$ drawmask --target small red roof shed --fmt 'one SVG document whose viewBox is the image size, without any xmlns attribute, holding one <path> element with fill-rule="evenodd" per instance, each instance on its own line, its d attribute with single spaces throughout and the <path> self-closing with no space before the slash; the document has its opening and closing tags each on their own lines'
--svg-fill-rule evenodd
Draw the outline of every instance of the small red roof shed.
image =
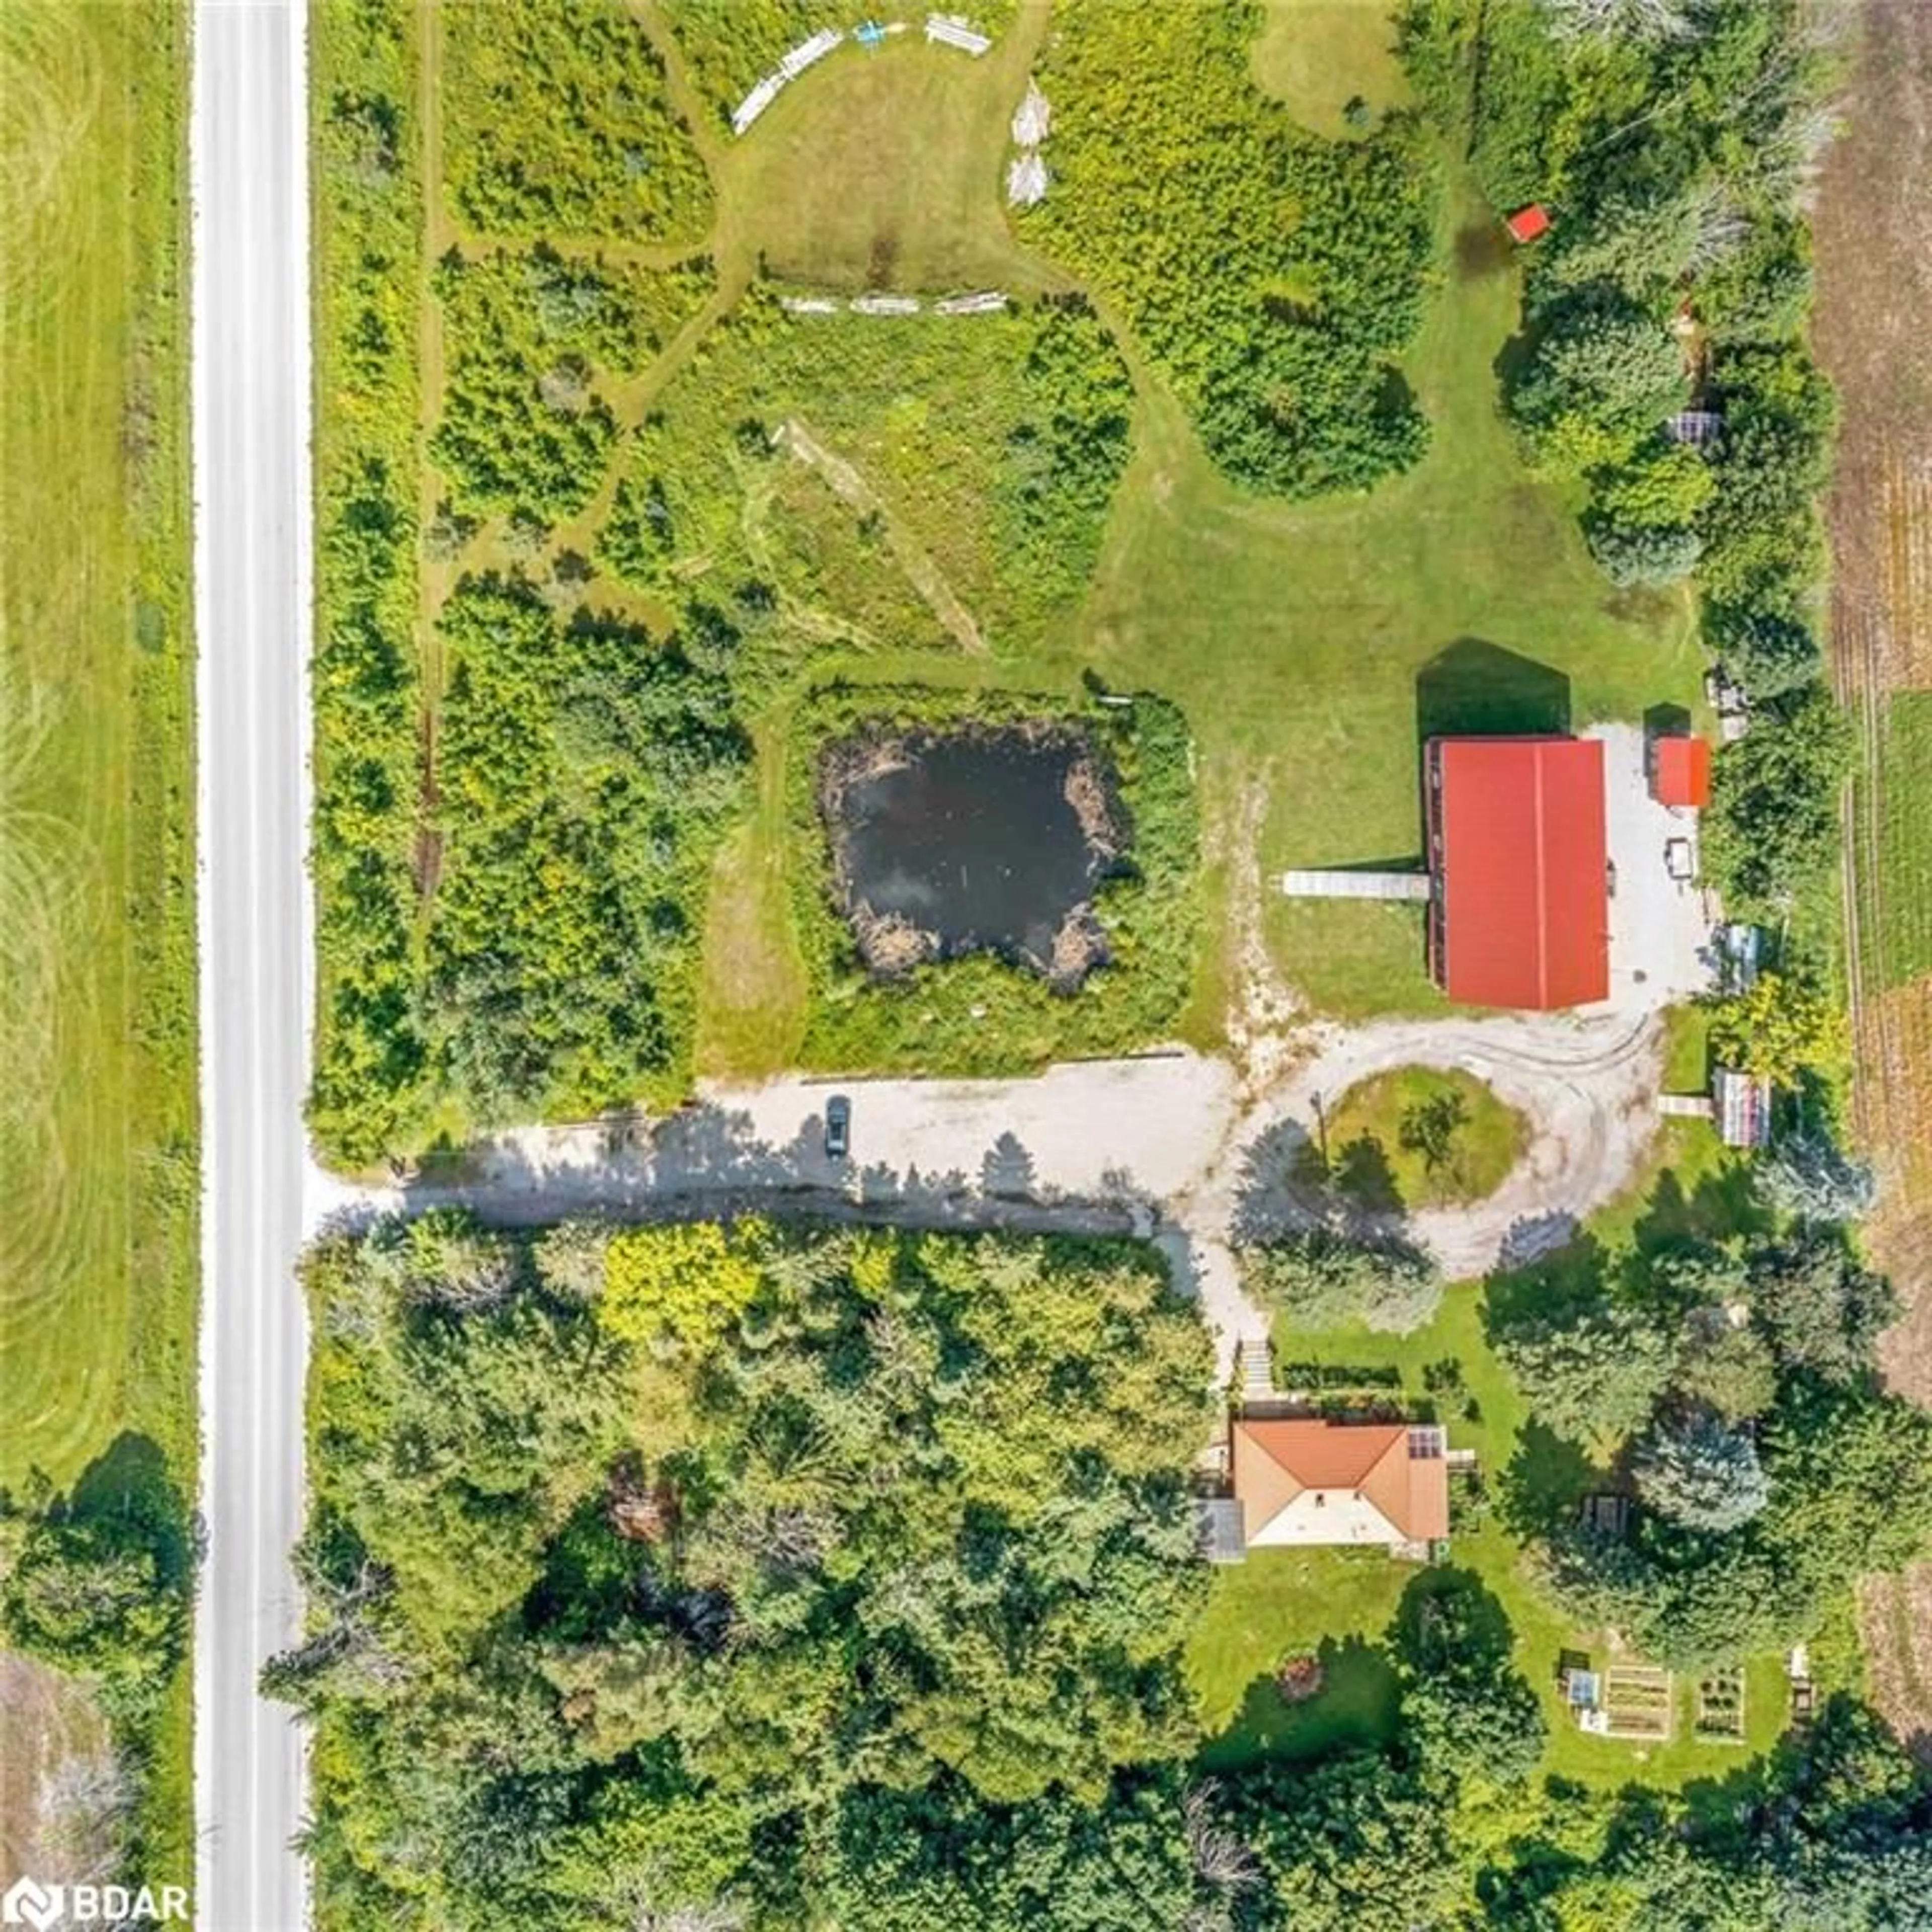
<svg viewBox="0 0 1932 1932">
<path fill-rule="evenodd" d="M 1606 805 L 1602 743 L 1596 740 L 1546 737 L 1436 739 L 1426 748 L 1430 860 L 1436 888 L 1430 923 L 1431 963 L 1444 989 L 1457 1001 L 1505 1008 L 1549 1010 L 1602 1000 L 1609 995 Z"/>
<path fill-rule="evenodd" d="M 1513 241 L 1520 244 L 1532 242 L 1546 232 L 1551 226 L 1551 218 L 1546 209 L 1540 204 L 1531 204 L 1508 216 L 1504 224 Z"/>
<path fill-rule="evenodd" d="M 1652 794 L 1658 802 L 1667 806 L 1703 808 L 1709 802 L 1711 784 L 1711 746 L 1701 737 L 1673 736 L 1658 738 L 1652 742 L 1651 780 Z"/>
</svg>

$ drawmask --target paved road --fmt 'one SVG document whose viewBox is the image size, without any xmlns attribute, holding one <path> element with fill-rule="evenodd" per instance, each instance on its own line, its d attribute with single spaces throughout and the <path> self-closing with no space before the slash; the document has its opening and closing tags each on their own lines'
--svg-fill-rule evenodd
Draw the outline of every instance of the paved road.
<svg viewBox="0 0 1932 1932">
<path fill-rule="evenodd" d="M 286 1556 L 300 1524 L 304 1331 L 292 1270 L 302 1233 L 306 1162 L 300 1108 L 306 1078 L 309 937 L 305 864 L 308 589 L 307 234 L 302 0 L 196 0 L 190 146 L 194 214 L 193 409 L 196 528 L 203 1145 L 202 1508 L 208 1534 L 196 1642 L 196 1924 L 201 1932 L 299 1932 L 306 1919 L 305 1871 L 290 1846 L 304 1805 L 303 1744 L 286 1712 L 256 1697 L 256 1670 L 298 1630 L 299 1603 Z"/>
</svg>

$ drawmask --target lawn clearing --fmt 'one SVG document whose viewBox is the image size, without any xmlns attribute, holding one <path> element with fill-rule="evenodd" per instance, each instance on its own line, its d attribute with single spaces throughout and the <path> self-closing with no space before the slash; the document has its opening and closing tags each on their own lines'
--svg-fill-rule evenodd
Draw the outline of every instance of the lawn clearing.
<svg viewBox="0 0 1932 1932">
<path fill-rule="evenodd" d="M 1417 1066 L 1394 1070 L 1351 1088 L 1327 1110 L 1324 1125 L 1328 1164 L 1347 1191 L 1349 1172 L 1372 1165 L 1376 1178 L 1374 1205 L 1383 1208 L 1436 1208 L 1481 1201 L 1498 1187 L 1526 1150 L 1528 1121 L 1474 1076 L 1462 1071 Z"/>
<path fill-rule="evenodd" d="M 1253 69 L 1258 85 L 1280 99 L 1298 122 L 1313 132 L 1337 140 L 1354 137 L 1388 111 L 1408 103 L 1412 92 L 1396 52 L 1395 10 L 1380 0 L 1270 0 L 1267 20 L 1253 47 Z M 1354 118 L 1346 111 L 1354 100 L 1362 104 Z"/>
<path fill-rule="evenodd" d="M 902 36 L 874 52 L 836 56 L 787 91 L 748 134 L 720 158 L 728 243 L 754 245 L 778 278 L 835 290 L 945 292 L 994 286 L 1018 294 L 1060 280 L 1042 266 L 1018 260 L 1003 213 L 1000 188 L 1010 147 L 1009 125 L 1044 19 L 1033 11 L 982 60 L 926 46 L 916 34 Z"/>
<path fill-rule="evenodd" d="M 1207 1769 L 1237 1769 L 1267 1757 L 1294 1762 L 1354 1744 L 1385 1742 L 1395 1730 L 1400 1694 L 1391 1663 L 1374 1644 L 1392 1621 L 1402 1590 L 1417 1573 L 1378 1551 L 1267 1549 L 1216 1571 L 1208 1601 L 1189 1639 L 1186 1667 L 1209 1738 L 1200 1758 Z M 1306 1701 L 1288 1702 L 1276 1682 L 1283 1662 L 1302 1652 L 1315 1654 L 1323 1687 Z"/>
</svg>

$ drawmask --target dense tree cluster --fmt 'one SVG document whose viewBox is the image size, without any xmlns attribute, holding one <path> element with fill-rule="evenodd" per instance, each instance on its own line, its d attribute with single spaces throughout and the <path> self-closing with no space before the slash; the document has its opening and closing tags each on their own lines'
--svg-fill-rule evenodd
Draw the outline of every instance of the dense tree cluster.
<svg viewBox="0 0 1932 1932">
<path fill-rule="evenodd" d="M 1726 1782 L 1722 1810 L 1630 1789 L 1613 1800 L 1592 1800 L 1573 1788 L 1553 1800 L 1542 1829 L 1519 1840 L 1487 1877 L 1485 1924 L 1502 1932 L 1544 1932 L 1555 1928 L 1667 1928 L 1675 1932 L 1924 1932 L 1932 1886 L 1927 1834 L 1932 1824 L 1932 1782 L 1869 1711 L 1843 1697 L 1831 1701 L 1814 1727 L 1790 1736 L 1774 1754 Z"/>
<path fill-rule="evenodd" d="M 638 22 L 616 0 L 560 8 L 545 0 L 493 0 L 491 5 L 454 7 L 440 18 L 446 187 L 457 215 L 472 232 L 514 238 L 578 234 L 676 244 L 698 239 L 710 224 L 712 197 L 709 178 L 687 128 L 668 102 L 662 59 Z"/>
<path fill-rule="evenodd" d="M 1514 1666 L 1511 1628 L 1497 1600 L 1468 1572 L 1448 1568 L 1430 1572 L 1407 1593 L 1395 1634 L 1402 1692 L 1402 1716 L 1409 1742 L 1428 1776 L 1446 1786 L 1504 1787 L 1520 1785 L 1534 1772 L 1544 1752 L 1548 1726 L 1535 1690 Z"/>
<path fill-rule="evenodd" d="M 1723 892 L 1726 907 L 1738 916 L 1782 923 L 1806 895 L 1820 891 L 1835 874 L 1840 832 L 1838 798 L 1853 759 L 1852 729 L 1826 686 L 1814 681 L 1759 707 L 1749 732 L 1720 748 L 1714 765 L 1714 809 L 1706 814 L 1701 850 L 1704 868 Z"/>
<path fill-rule="evenodd" d="M 460 508 L 521 514 L 542 525 L 568 519 L 598 490 L 616 438 L 616 422 L 597 385 L 643 367 L 702 301 L 710 284 L 709 263 L 698 260 L 669 271 L 618 272 L 538 248 L 524 255 L 502 252 L 472 260 L 454 252 L 438 268 L 434 290 L 443 310 L 446 371 L 440 416 L 428 447 L 431 458 L 451 483 Z"/>
<path fill-rule="evenodd" d="M 734 1228 L 564 1231 L 530 1243 L 436 1216 L 324 1246 L 310 1268 L 318 1331 L 316 1496 L 304 1550 L 317 1608 L 309 1640 L 270 1676 L 318 1720 L 317 1868 L 328 1923 L 362 1922 L 406 1900 L 446 1925 L 573 1924 L 648 1894 L 659 1912 L 734 1900 L 772 1916 L 879 1890 L 881 1873 L 931 1860 L 948 1837 L 983 1844 L 987 1880 L 1024 1899 L 1075 1855 L 1050 1821 L 1102 1848 L 1147 1838 L 1148 1866 L 1184 1900 L 1194 1884 L 1169 1769 L 1192 1738 L 1177 1648 L 1203 1580 L 1184 1471 L 1208 1426 L 1206 1335 L 1150 1251 L 1126 1244 Z M 1124 1768 L 1168 1796 L 1168 1819 L 1133 1822 L 1153 1801 L 1114 1786 Z M 907 1841 L 908 1818 L 950 1816 L 929 1845 Z M 708 1268 L 739 1285 L 693 1301 Z"/>
<path fill-rule="evenodd" d="M 1430 250 L 1436 179 L 1424 146 L 1399 117 L 1364 140 L 1331 142 L 1305 132 L 1255 86 L 1249 62 L 1261 10 L 1251 4 L 1159 10 L 1088 0 L 1058 14 L 1042 81 L 1054 100 L 1053 192 L 1022 222 L 1120 307 L 1196 422 L 1210 455 L 1230 477 L 1258 490 L 1294 496 L 1366 487 L 1415 461 L 1426 444 L 1426 423 L 1395 365 L 1418 325 Z"/>
<path fill-rule="evenodd" d="M 1750 1244 L 1630 1254 L 1592 1292 L 1563 1298 L 1549 1282 L 1492 1308 L 1494 1342 L 1544 1425 L 1611 1462 L 1610 1481 L 1625 1480 L 1640 1504 L 1627 1538 L 1524 1514 L 1551 1581 L 1582 1622 L 1612 1624 L 1638 1651 L 1684 1666 L 1702 1665 L 1804 1637 L 1847 1574 L 1910 1562 L 1932 1536 L 1932 1417 L 1876 1389 L 1872 1352 L 1895 1306 L 1887 1285 L 1863 1266 L 1843 1227 L 1808 1222 Z"/>
<path fill-rule="evenodd" d="M 320 411 L 315 438 L 317 632 L 311 679 L 315 719 L 314 865 L 319 983 L 310 1120 L 323 1148 L 351 1165 L 370 1162 L 404 1137 L 424 1059 L 415 1001 L 413 842 L 419 694 L 416 650 L 418 375 L 415 306 L 421 256 L 415 45 L 404 14 L 380 0 L 356 0 L 317 14 L 315 56 L 320 93 L 316 202 L 318 382 L 338 406 Z"/>
<path fill-rule="evenodd" d="M 557 1107 L 581 1113 L 648 1090 L 680 1086 L 693 1018 L 695 926 L 718 827 L 738 800 L 746 749 L 725 678 L 671 640 L 586 610 L 562 625 L 526 583 L 484 578 L 460 584 L 440 620 L 449 667 L 438 750 L 442 874 L 427 934 L 428 1038 L 438 1071 L 483 1118 Z"/>
<path fill-rule="evenodd" d="M 1845 1703 L 1738 1780 L 1723 1812 L 1534 1782 L 1546 1724 L 1501 1604 L 1466 1571 L 1419 1573 L 1385 1636 L 1400 1703 L 1385 1742 L 1196 1780 L 1189 1760 L 1198 1735 L 1178 1654 L 1204 1590 L 1186 1471 L 1209 1425 L 1206 1335 L 1151 1250 L 1136 1244 L 807 1228 L 763 1220 L 494 1234 L 447 1211 L 325 1241 L 308 1265 L 314 1319 L 308 1635 L 266 1677 L 316 1725 L 314 1856 L 322 1927 L 693 1926 L 757 1932 L 920 1932 L 947 1923 L 1000 1932 L 1316 1932 L 1665 1922 L 1737 1931 L 1892 1926 L 1922 1877 L 1910 1841 L 1928 1822 L 1928 1784 L 1864 1713 Z M 1770 1499 L 1741 1531 L 1645 1534 L 1562 1586 L 1687 1659 L 1772 1640 L 1801 1592 L 1900 1556 L 1921 1527 L 1924 1444 L 1858 1382 L 1794 1378 L 1756 1438 Z M 1710 1293 L 1727 1264 L 1693 1254 L 1666 1274 L 1660 1299 Z M 1630 1919 L 1645 1898 L 1690 1916 Z"/>
</svg>

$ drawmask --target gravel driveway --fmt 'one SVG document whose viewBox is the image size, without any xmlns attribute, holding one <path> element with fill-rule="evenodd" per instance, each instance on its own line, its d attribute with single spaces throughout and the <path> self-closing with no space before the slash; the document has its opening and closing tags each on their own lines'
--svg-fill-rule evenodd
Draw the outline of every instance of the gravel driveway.
<svg viewBox="0 0 1932 1932">
<path fill-rule="evenodd" d="M 1631 1181 L 1655 1129 L 1661 1022 L 1611 1013 L 1384 1022 L 1354 1029 L 1310 1029 L 1306 1055 L 1257 1097 L 1246 1100 L 1232 1066 L 1188 1052 L 1058 1066 L 1036 1078 L 1000 1081 L 778 1079 L 752 1088 L 706 1088 L 695 1104 L 662 1120 L 519 1130 L 481 1145 L 456 1172 L 421 1176 L 396 1195 L 361 1196 L 366 1207 L 464 1204 L 502 1222 L 542 1221 L 562 1214 L 771 1202 L 927 1226 L 1135 1232 L 1155 1235 L 1202 1299 L 1227 1364 L 1240 1338 L 1265 1336 L 1267 1318 L 1241 1294 L 1230 1244 L 1239 1232 L 1295 1219 L 1297 1205 L 1284 1184 L 1297 1148 L 1312 1133 L 1318 1107 L 1368 1076 L 1408 1064 L 1462 1068 L 1483 1081 L 1531 1121 L 1529 1154 L 1493 1196 L 1470 1208 L 1418 1214 L 1408 1227 L 1457 1279 L 1561 1243 L 1578 1221 Z M 824 1102 L 835 1090 L 852 1100 L 851 1158 L 833 1162 L 823 1150 Z"/>
</svg>

